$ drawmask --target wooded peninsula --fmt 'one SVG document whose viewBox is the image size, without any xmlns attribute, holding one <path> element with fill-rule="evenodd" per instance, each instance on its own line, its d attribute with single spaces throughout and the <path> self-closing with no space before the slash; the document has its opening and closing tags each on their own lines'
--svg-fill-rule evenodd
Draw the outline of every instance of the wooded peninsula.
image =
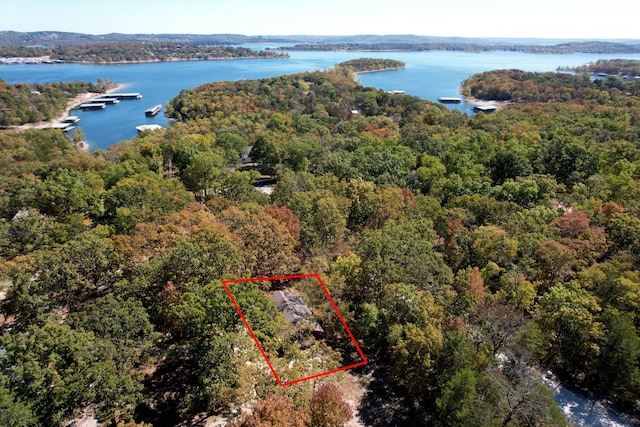
<svg viewBox="0 0 640 427">
<path fill-rule="evenodd" d="M 48 84 L 36 84 L 28 85 L 23 83 L 9 84 L 0 79 L 0 129 L 9 128 L 29 123 L 36 123 L 42 121 L 50 121 L 65 111 L 68 107 L 69 101 L 80 94 L 88 93 L 99 94 L 104 93 L 116 84 L 110 81 L 99 79 L 97 83 L 77 82 L 71 82 L 67 83 L 59 82 Z"/>
<path fill-rule="evenodd" d="M 0 45 L 0 58 L 5 57 L 7 62 L 12 58 L 41 58 L 45 57 L 47 62 L 102 63 L 155 62 L 172 61 L 205 60 L 243 58 L 285 58 L 289 56 L 285 53 L 279 53 L 272 51 L 259 51 L 242 47 L 222 46 L 205 46 L 188 43 L 170 42 L 105 42 L 98 43 L 71 45 L 59 45 L 51 47 L 30 47 L 6 45 Z"/>
<path fill-rule="evenodd" d="M 283 51 L 347 51 L 362 52 L 385 51 L 450 51 L 473 52 L 504 51 L 518 52 L 534 54 L 565 54 L 582 53 L 605 54 L 629 54 L 640 53 L 640 45 L 609 42 L 573 42 L 554 45 L 545 45 L 501 44 L 446 42 L 415 42 L 409 43 L 405 42 L 393 43 L 378 42 L 366 43 L 358 42 L 324 43 L 304 43 L 278 48 Z"/>
<path fill-rule="evenodd" d="M 241 81 L 211 83 L 181 91 L 166 107 L 175 124 L 165 129 L 146 131 L 105 151 L 79 153 L 60 130 L 0 132 L 0 400 L 0 426 L 58 426 L 89 413 L 106 425 L 139 426 L 197 423 L 209 418 L 236 427 L 268 425 L 342 426 L 356 415 L 363 425 L 506 426 L 566 426 L 566 422 L 541 374 L 548 371 L 574 388 L 604 397 L 629 414 L 640 416 L 640 82 L 615 76 L 595 80 L 586 75 L 501 70 L 474 75 L 463 84 L 463 92 L 478 98 L 510 100 L 511 104 L 490 114 L 467 115 L 412 96 L 364 87 L 338 67 L 332 70 Z M 223 286 L 222 280 L 280 276 L 318 272 L 369 362 L 366 366 L 280 388 Z M 236 284 L 231 288 L 275 368 L 286 378 L 302 378 L 350 364 L 355 356 L 342 350 L 349 340 L 319 287 L 303 286 L 298 292 L 325 333 L 289 322 L 271 297 L 293 283 L 277 280 Z M 256 182 L 270 180 L 269 192 L 257 190 Z"/>
</svg>

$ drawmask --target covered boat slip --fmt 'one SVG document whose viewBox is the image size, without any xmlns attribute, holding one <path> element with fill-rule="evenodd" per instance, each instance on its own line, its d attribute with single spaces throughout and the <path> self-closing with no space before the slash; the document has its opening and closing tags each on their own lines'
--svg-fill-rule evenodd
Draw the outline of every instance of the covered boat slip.
<svg viewBox="0 0 640 427">
<path fill-rule="evenodd" d="M 145 115 L 148 116 L 153 116 L 155 115 L 162 110 L 163 107 L 160 103 L 149 108 L 145 111 Z"/>
</svg>

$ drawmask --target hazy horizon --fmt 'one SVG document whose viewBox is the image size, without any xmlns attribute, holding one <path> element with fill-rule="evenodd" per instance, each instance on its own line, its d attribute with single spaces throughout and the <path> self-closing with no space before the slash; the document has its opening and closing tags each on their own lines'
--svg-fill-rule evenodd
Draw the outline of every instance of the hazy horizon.
<svg viewBox="0 0 640 427">
<path fill-rule="evenodd" d="M 326 0 L 321 4 L 284 0 L 261 1 L 253 0 L 220 3 L 215 1 L 185 0 L 179 3 L 172 0 L 112 0 L 100 6 L 87 0 L 65 0 L 64 5 L 46 0 L 0 0 L 0 6 L 6 19 L 0 22 L 0 31 L 32 32 L 37 31 L 58 31 L 102 35 L 114 33 L 131 34 L 234 34 L 252 36 L 294 36 L 413 35 L 431 37 L 615 40 L 640 40 L 635 21 L 635 3 L 630 0 L 611 0 L 604 5 L 599 1 L 563 2 L 541 0 L 534 6 L 503 0 L 460 0 L 454 3 L 428 0 L 401 0 L 391 3 L 379 0 L 353 0 L 349 2 Z"/>
</svg>

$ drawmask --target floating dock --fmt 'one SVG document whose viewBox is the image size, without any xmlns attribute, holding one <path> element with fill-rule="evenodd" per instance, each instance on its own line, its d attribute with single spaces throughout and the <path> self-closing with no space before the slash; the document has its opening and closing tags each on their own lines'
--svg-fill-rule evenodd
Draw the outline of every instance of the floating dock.
<svg viewBox="0 0 640 427">
<path fill-rule="evenodd" d="M 67 123 L 64 122 L 60 123 L 55 123 L 48 125 L 42 127 L 41 129 L 58 129 L 67 132 L 68 132 L 73 130 L 77 128 L 71 123 Z"/>
<path fill-rule="evenodd" d="M 140 99 L 142 98 L 142 94 L 138 93 L 110 93 L 112 94 L 108 94 L 109 98 L 114 98 L 120 100 L 133 100 Z"/>
<path fill-rule="evenodd" d="M 84 103 L 79 106 L 80 109 L 87 110 L 94 110 L 103 109 L 107 108 L 105 103 Z"/>
<path fill-rule="evenodd" d="M 440 97 L 439 100 L 439 102 L 444 103 L 457 104 L 462 102 L 462 98 L 458 97 Z"/>
<path fill-rule="evenodd" d="M 148 116 L 155 116 L 158 112 L 162 110 L 163 106 L 160 104 L 158 104 L 152 107 L 151 107 L 145 111 L 145 115 Z"/>
<path fill-rule="evenodd" d="M 120 100 L 116 98 L 108 97 L 104 97 L 106 98 L 97 98 L 90 101 L 88 101 L 93 103 L 93 102 L 109 104 L 116 104 L 120 102 Z"/>
<path fill-rule="evenodd" d="M 152 131 L 160 129 L 164 128 L 163 127 L 159 125 L 155 124 L 150 124 L 146 125 L 141 125 L 136 127 L 136 130 L 140 133 L 146 131 Z"/>
<path fill-rule="evenodd" d="M 80 120 L 81 119 L 77 116 L 69 116 L 61 121 L 63 122 L 61 123 L 73 124 L 78 123 Z"/>
<path fill-rule="evenodd" d="M 478 112 L 489 113 L 493 112 L 497 110 L 497 108 L 496 106 L 492 106 L 488 105 L 486 106 L 476 106 L 474 107 L 474 111 Z"/>
</svg>

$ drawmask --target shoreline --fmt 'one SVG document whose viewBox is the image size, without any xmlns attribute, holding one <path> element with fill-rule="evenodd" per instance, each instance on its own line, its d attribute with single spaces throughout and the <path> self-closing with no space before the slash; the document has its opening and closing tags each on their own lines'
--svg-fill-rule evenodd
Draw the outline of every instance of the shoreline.
<svg viewBox="0 0 640 427">
<path fill-rule="evenodd" d="M 60 122 L 68 116 L 69 116 L 71 111 L 75 109 L 80 105 L 92 99 L 98 98 L 125 88 L 126 84 L 116 84 L 115 86 L 108 89 L 103 93 L 98 93 L 88 92 L 80 94 L 74 98 L 68 99 L 66 109 L 51 120 L 32 123 L 27 123 L 6 129 L 9 131 L 21 131 L 29 129 L 37 129 L 58 122 Z"/>
<path fill-rule="evenodd" d="M 74 64 L 97 65 L 145 64 L 150 63 L 175 62 L 209 61 L 247 59 L 290 59 L 290 55 L 286 53 L 286 56 L 276 56 L 272 57 L 256 56 L 232 57 L 200 58 L 182 58 L 160 59 L 155 59 L 131 61 L 104 61 L 100 62 L 84 61 L 42 60 L 43 57 L 13 57 L 1 58 L 0 65 L 55 65 Z"/>
<path fill-rule="evenodd" d="M 379 72 L 391 71 L 398 70 L 402 70 L 407 68 L 405 67 L 389 67 L 391 68 L 387 68 L 375 70 L 369 70 L 363 71 L 353 72 L 356 76 L 360 74 L 374 73 Z"/>
</svg>

